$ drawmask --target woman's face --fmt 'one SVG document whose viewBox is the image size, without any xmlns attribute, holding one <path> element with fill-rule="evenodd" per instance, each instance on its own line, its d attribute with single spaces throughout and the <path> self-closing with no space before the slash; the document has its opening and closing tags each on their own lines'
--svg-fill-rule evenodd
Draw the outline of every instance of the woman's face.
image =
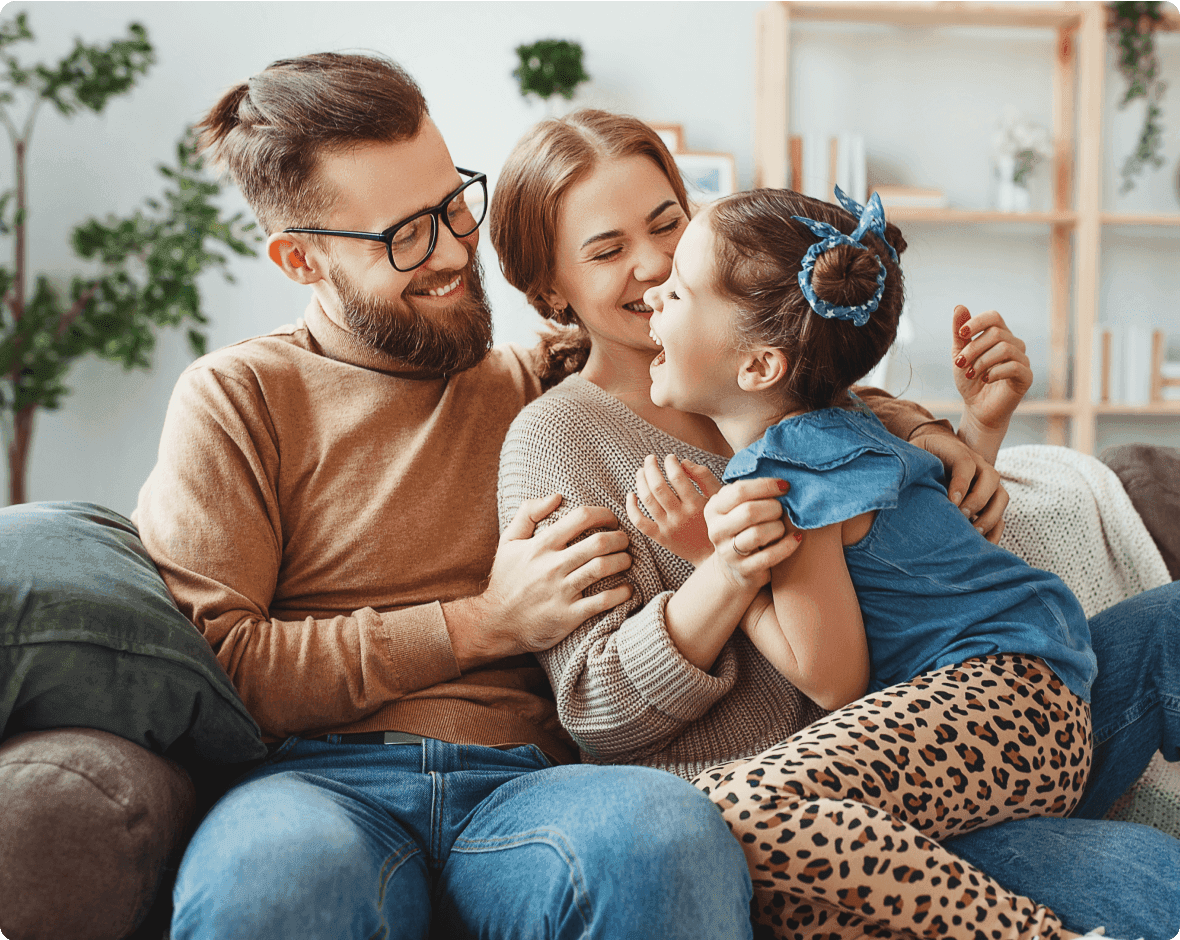
<svg viewBox="0 0 1180 940">
<path fill-rule="evenodd" d="M 577 314 L 592 340 L 592 356 L 605 356 L 638 349 L 653 358 L 658 349 L 650 337 L 648 323 L 652 310 L 643 300 L 644 291 L 666 280 L 674 251 L 688 220 L 667 178 L 657 164 L 643 155 L 603 160 L 585 177 L 567 190 L 559 213 L 555 258 L 554 287 L 545 299 L 553 306 L 569 305 Z"/>
</svg>

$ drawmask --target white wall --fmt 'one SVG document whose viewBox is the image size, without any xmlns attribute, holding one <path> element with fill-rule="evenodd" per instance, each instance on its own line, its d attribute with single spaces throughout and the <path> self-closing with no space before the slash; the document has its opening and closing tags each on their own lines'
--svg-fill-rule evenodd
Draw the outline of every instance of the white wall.
<svg viewBox="0 0 1180 940">
<path fill-rule="evenodd" d="M 456 161 L 495 177 L 508 150 L 543 111 L 520 98 L 512 75 L 515 45 L 551 36 L 582 42 L 592 80 L 574 102 L 627 111 L 649 120 L 681 122 L 690 148 L 735 153 L 741 187 L 751 184 L 754 15 L 760 3 L 371 2 L 235 3 L 14 2 L 3 7 L 4 19 L 26 9 L 37 40 L 25 61 L 52 60 L 66 53 L 77 35 L 92 43 L 121 35 L 131 20 L 145 24 L 159 60 L 135 91 L 112 102 L 102 116 L 82 114 L 67 122 L 50 110 L 42 113 L 34 136 L 29 173 L 31 269 L 66 276 L 82 267 L 67 245 L 69 228 L 88 217 L 127 212 L 162 187 L 155 166 L 171 159 L 175 140 L 229 87 L 278 58 L 325 50 L 372 49 L 394 56 L 419 80 Z M 792 99 L 794 129 L 862 129 L 869 139 L 870 173 L 882 181 L 939 184 L 961 205 L 988 204 L 987 138 L 1004 103 L 1020 104 L 1047 124 L 1049 115 L 1048 33 L 1032 33 L 1016 42 L 978 33 L 903 37 L 882 29 L 869 42 L 840 35 L 840 27 L 811 26 L 794 31 L 796 67 Z M 140 485 L 151 468 L 170 389 L 189 358 L 181 336 L 162 334 L 152 371 L 130 373 L 93 359 L 82 362 L 68 377 L 74 391 L 60 412 L 40 414 L 33 440 L 30 499 L 88 499 L 130 514 Z M 906 260 L 925 342 L 914 356 L 910 395 L 945 395 L 949 350 L 944 321 L 955 302 L 1003 310 L 1034 347 L 1043 347 L 1047 236 L 1027 229 L 969 231 L 969 254 L 941 228 L 910 226 Z M 210 276 L 202 285 L 214 348 L 300 317 L 306 294 L 261 258 L 232 261 L 235 286 Z M 1104 259 L 1104 283 L 1116 286 L 1115 311 L 1130 292 L 1177 323 L 1179 232 L 1119 234 Z M 1107 199 L 1111 208 L 1179 210 L 1170 182 L 1180 147 L 1180 96 L 1164 99 L 1169 165 L 1127 200 Z M 539 319 L 503 281 L 490 251 L 483 250 L 499 340 L 530 342 Z M 1135 437 L 1180 444 L 1175 422 L 1105 421 L 1098 445 Z M 1126 149 L 1136 129 L 1134 114 L 1110 120 L 1110 148 Z M 1167 37 L 1164 77 L 1180 77 L 1180 44 Z M 1014 439 L 1034 439 L 1038 428 L 1026 421 Z M 228 210 L 245 208 L 235 190 L 223 200 Z M 11 174 L 11 159 L 0 152 L 0 174 Z"/>
</svg>

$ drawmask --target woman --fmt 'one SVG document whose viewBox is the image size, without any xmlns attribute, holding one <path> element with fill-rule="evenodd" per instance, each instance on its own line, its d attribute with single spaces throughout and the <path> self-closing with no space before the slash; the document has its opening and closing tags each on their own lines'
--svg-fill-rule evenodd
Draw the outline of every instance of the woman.
<svg viewBox="0 0 1180 940">
<path fill-rule="evenodd" d="M 584 334 L 548 345 L 555 378 L 572 366 L 582 370 L 521 413 L 505 442 L 501 465 L 501 517 L 508 518 L 522 499 L 558 490 L 569 508 L 584 503 L 610 506 L 625 524 L 627 494 L 644 454 L 675 453 L 720 475 L 729 453 L 713 425 L 701 417 L 658 408 L 651 403 L 649 365 L 659 350 L 648 335 L 643 292 L 666 278 L 689 208 L 675 164 L 657 136 L 640 122 L 600 112 L 582 112 L 540 125 L 518 145 L 500 178 L 492 205 L 492 237 L 507 278 L 550 320 L 582 326 Z M 692 565 L 643 539 L 632 527 L 631 602 L 583 626 L 541 658 L 552 682 L 563 722 L 590 761 L 641 763 L 670 770 L 707 787 L 699 775 L 712 764 L 751 758 L 794 733 L 821 712 L 772 669 L 737 628 L 743 612 L 707 595 L 696 602 L 717 605 L 705 635 L 677 636 L 669 632 L 663 613 L 672 593 L 692 590 Z M 1175 875 L 1180 872 L 1180 844 L 1152 830 L 1076 820 L 1034 820 L 1010 824 L 947 842 L 1004 883 L 1053 906 L 1070 926 L 1105 922 L 1112 935 L 1172 937 L 1180 922 Z M 1174 590 L 1148 594 L 1139 605 L 1123 606 L 1106 632 L 1120 642 L 1094 645 L 1110 676 L 1137 662 L 1141 674 L 1095 686 L 1095 736 L 1100 749 L 1086 808 L 1097 816 L 1140 772 L 1162 739 L 1168 712 L 1156 706 L 1140 709 L 1156 726 L 1127 721 L 1136 704 L 1122 686 L 1151 690 L 1156 679 L 1169 678 L 1166 640 L 1149 637 L 1180 620 L 1180 593 Z M 913 921 L 882 926 L 881 917 L 865 919 L 835 906 L 800 907 L 770 890 L 758 892 L 756 920 L 783 936 L 808 936 L 922 929 Z M 1090 858 L 1109 858 L 1113 839 L 1124 857 L 1150 850 L 1156 870 L 1144 872 L 1128 864 L 1049 870 L 1044 844 L 1065 838 L 1070 845 L 1101 842 Z M 892 432 L 938 452 L 940 431 L 914 407 L 878 396 L 865 396 Z M 960 502 L 984 530 L 995 530 L 1004 497 L 992 497 L 985 481 Z M 734 535 L 746 528 L 767 503 L 741 501 L 756 489 L 727 490 Z M 1130 899 L 1126 911 L 1100 902 L 1110 894 Z M 1048 914 L 1036 907 L 1026 917 L 1028 931 Z M 782 534 L 781 523 L 766 521 L 767 533 Z"/>
</svg>

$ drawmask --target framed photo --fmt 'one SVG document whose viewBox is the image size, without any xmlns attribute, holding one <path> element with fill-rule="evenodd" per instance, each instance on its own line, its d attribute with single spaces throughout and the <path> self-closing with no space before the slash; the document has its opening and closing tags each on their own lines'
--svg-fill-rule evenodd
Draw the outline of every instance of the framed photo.
<svg viewBox="0 0 1180 940">
<path fill-rule="evenodd" d="M 646 122 L 658 134 L 670 151 L 674 154 L 684 151 L 684 134 L 682 124 L 668 123 Z"/>
<path fill-rule="evenodd" d="M 685 182 L 689 199 L 694 203 L 703 204 L 736 192 L 736 167 L 733 155 L 726 153 L 700 153 L 675 153 L 675 159 Z"/>
</svg>

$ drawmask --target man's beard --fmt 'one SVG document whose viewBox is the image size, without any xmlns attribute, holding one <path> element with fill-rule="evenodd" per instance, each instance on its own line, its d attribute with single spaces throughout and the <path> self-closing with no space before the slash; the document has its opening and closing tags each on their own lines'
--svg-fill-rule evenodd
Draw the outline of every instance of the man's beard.
<svg viewBox="0 0 1180 940">
<path fill-rule="evenodd" d="M 362 342 L 399 360 L 410 370 L 428 375 L 451 375 L 472 368 L 485 358 L 492 345 L 492 318 L 482 283 L 482 270 L 477 256 L 469 250 L 470 265 L 462 273 L 465 289 L 463 296 L 454 306 L 434 313 L 421 312 L 414 304 L 413 298 L 404 295 L 393 300 L 376 299 L 362 294 L 341 267 L 333 262 L 329 267 L 329 278 L 336 288 L 342 313 L 347 326 Z M 429 278 L 426 283 L 437 280 L 439 286 L 454 280 L 455 272 L 450 272 L 441 277 Z"/>
</svg>

